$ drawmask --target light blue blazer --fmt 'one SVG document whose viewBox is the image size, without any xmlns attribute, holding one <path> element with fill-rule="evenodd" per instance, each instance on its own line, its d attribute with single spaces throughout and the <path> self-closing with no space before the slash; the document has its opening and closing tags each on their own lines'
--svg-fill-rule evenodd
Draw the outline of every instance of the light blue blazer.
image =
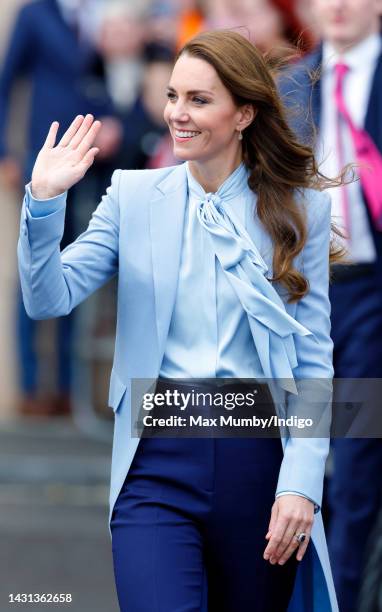
<svg viewBox="0 0 382 612">
<path fill-rule="evenodd" d="M 115 351 L 110 384 L 109 403 L 115 414 L 110 496 L 110 515 L 133 459 L 140 438 L 131 438 L 130 380 L 136 378 L 156 379 L 160 369 L 175 299 L 180 260 L 183 221 L 187 195 L 187 185 L 185 164 L 157 170 L 115 171 L 109 188 L 92 217 L 87 230 L 60 254 L 59 245 L 63 231 L 65 211 L 65 195 L 58 196 L 56 210 L 43 217 L 32 217 L 28 207 L 28 196 L 24 198 L 18 247 L 19 270 L 26 312 L 35 320 L 65 315 L 112 276 L 118 272 L 118 307 Z M 294 263 L 309 280 L 310 290 L 307 296 L 296 304 L 286 304 L 286 291 L 276 284 L 276 289 L 283 300 L 287 312 L 313 333 L 315 337 L 294 335 L 298 364 L 293 371 L 296 380 L 302 379 L 298 395 L 279 396 L 286 391 L 272 390 L 280 415 L 298 415 L 304 399 L 304 379 L 321 380 L 323 384 L 315 405 L 321 406 L 324 419 L 328 420 L 331 404 L 328 392 L 333 374 L 330 329 L 330 306 L 328 296 L 328 260 L 330 225 L 330 199 L 326 194 L 306 189 L 299 198 L 306 211 L 309 231 L 306 246 Z M 289 612 L 322 612 L 338 610 L 320 510 L 315 515 L 311 541 L 299 568 Z M 284 454 L 276 493 L 284 490 L 299 491 L 321 505 L 325 463 L 329 448 L 329 437 L 290 437 L 282 438 Z M 257 218 L 251 236 L 272 274 L 272 242 Z"/>
</svg>

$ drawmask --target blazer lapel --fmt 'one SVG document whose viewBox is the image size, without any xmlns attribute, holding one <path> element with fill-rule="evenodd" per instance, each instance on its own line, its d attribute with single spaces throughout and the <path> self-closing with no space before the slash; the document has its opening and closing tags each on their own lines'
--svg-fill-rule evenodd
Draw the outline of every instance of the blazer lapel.
<svg viewBox="0 0 382 612">
<path fill-rule="evenodd" d="M 187 197 L 187 182 L 185 165 L 183 164 L 175 167 L 156 187 L 156 193 L 150 201 L 150 232 L 155 299 L 156 321 L 160 357 L 163 356 L 164 347 L 168 332 L 175 300 L 179 271 L 185 209 Z"/>
</svg>

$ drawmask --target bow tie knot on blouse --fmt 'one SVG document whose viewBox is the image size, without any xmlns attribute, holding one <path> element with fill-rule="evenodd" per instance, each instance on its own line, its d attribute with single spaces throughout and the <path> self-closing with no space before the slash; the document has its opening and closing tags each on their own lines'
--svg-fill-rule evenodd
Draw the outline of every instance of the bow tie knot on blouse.
<svg viewBox="0 0 382 612">
<path fill-rule="evenodd" d="M 196 181 L 192 187 L 197 187 L 199 200 L 197 215 L 199 221 L 209 234 L 217 258 L 229 282 L 247 315 L 254 343 L 258 353 L 265 377 L 269 379 L 276 379 L 282 388 L 293 393 L 297 392 L 292 370 L 298 365 L 293 335 L 311 335 L 316 339 L 312 333 L 287 313 L 282 299 L 266 277 L 268 268 L 256 246 L 244 227 L 229 215 L 224 204 L 236 196 L 245 188 L 249 189 L 247 182 L 247 170 L 242 162 L 239 167 L 224 182 L 216 193 L 206 193 Z"/>
</svg>

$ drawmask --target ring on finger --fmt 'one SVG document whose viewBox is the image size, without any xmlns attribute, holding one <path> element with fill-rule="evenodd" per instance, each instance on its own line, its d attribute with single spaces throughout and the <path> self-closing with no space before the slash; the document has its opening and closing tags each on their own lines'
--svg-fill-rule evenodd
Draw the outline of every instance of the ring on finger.
<svg viewBox="0 0 382 612">
<path fill-rule="evenodd" d="M 307 538 L 307 534 L 304 532 L 300 532 L 298 533 L 296 532 L 295 536 L 294 536 L 297 541 L 299 545 L 303 543 L 306 539 Z"/>
</svg>

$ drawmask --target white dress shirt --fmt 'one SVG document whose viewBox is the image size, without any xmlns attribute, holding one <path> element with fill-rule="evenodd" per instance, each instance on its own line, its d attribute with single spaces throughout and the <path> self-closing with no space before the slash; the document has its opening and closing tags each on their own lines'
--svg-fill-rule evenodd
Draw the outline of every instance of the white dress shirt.
<svg viewBox="0 0 382 612">
<path fill-rule="evenodd" d="M 372 83 L 377 61 L 381 51 L 381 39 L 379 34 L 373 34 L 341 55 L 338 54 L 330 43 L 324 41 L 323 48 L 321 87 L 321 120 L 316 152 L 321 171 L 329 177 L 337 176 L 341 169 L 337 149 L 337 109 L 334 96 L 335 78 L 334 66 L 339 62 L 345 63 L 350 69 L 344 78 L 343 89 L 344 100 L 353 123 L 360 128 L 364 127 Z M 360 180 L 340 188 L 333 188 L 329 190 L 332 200 L 332 218 L 340 228 L 344 228 L 342 194 L 340 189 L 346 189 L 349 206 L 350 220 L 350 241 L 345 239 L 345 245 L 353 262 L 370 262 L 376 260 L 376 251 L 362 195 Z M 344 153 L 344 163 L 356 162 L 354 147 L 346 121 L 341 116 L 340 120 L 342 145 Z"/>
</svg>

